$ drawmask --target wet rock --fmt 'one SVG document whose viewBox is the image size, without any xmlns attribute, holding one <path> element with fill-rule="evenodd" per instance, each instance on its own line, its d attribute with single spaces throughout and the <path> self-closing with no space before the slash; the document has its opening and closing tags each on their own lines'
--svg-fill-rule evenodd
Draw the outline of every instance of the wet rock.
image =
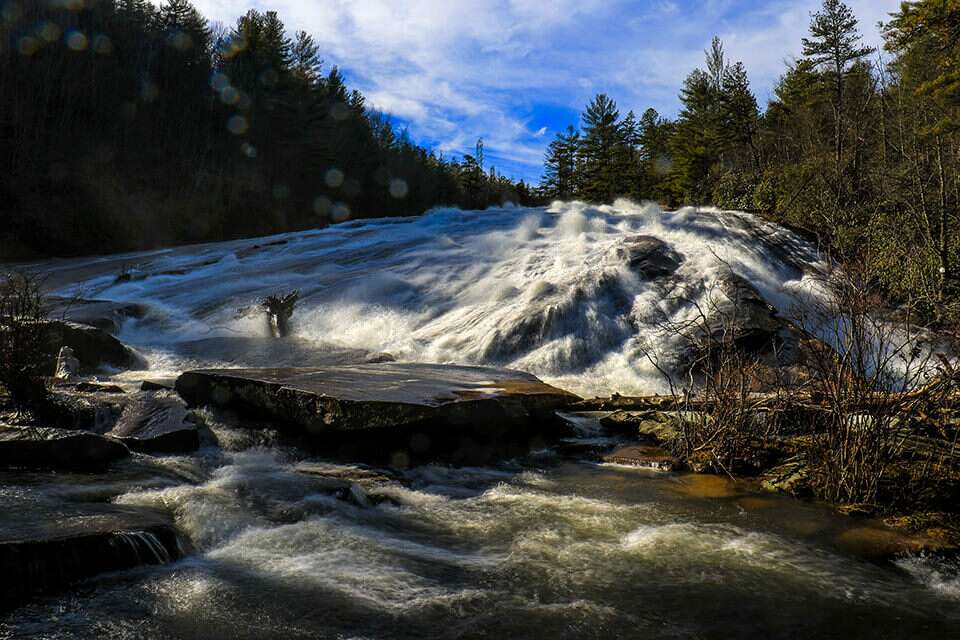
<svg viewBox="0 0 960 640">
<path fill-rule="evenodd" d="M 617 433 L 634 436 L 654 444 L 664 444 L 678 437 L 681 428 L 677 416 L 660 411 L 644 411 L 638 412 L 619 410 L 601 419 L 600 423 L 604 428 Z"/>
<path fill-rule="evenodd" d="M 440 451 L 449 452 L 457 463 L 481 463 L 495 455 L 517 455 L 521 450 L 506 452 L 505 447 L 530 445 L 536 434 L 566 430 L 553 413 L 578 397 L 546 384 L 530 374 L 500 369 L 446 365 L 385 363 L 300 369 L 239 369 L 203 370 L 184 373 L 177 381 L 176 390 L 191 404 L 224 407 L 265 418 L 290 432 L 308 435 L 313 441 L 337 450 L 343 457 L 377 457 L 401 467 Z"/>
<path fill-rule="evenodd" d="M 809 468 L 805 460 L 801 457 L 794 457 L 762 474 L 761 478 L 761 487 L 768 491 L 784 493 L 796 496 L 806 496 L 811 494 Z"/>
<path fill-rule="evenodd" d="M 109 435 L 121 441 L 134 451 L 145 453 L 179 453 L 195 451 L 201 446 L 197 422 L 198 418 L 189 410 L 181 399 L 168 392 L 142 393 L 125 407 L 117 423 Z"/>
<path fill-rule="evenodd" d="M 493 418 L 512 423 L 528 423 L 542 417 L 552 417 L 553 411 L 577 400 L 576 396 L 546 384 L 530 374 L 510 370 L 449 365 L 383 363 L 306 369 L 228 369 L 191 371 L 181 375 L 176 384 L 177 391 L 191 404 L 211 404 L 219 406 L 244 406 L 265 413 L 282 422 L 293 423 L 313 433 L 395 427 L 436 420 L 452 425 L 482 425 Z"/>
<path fill-rule="evenodd" d="M 147 367 L 147 363 L 141 355 L 102 329 L 69 321 L 47 321 L 45 325 L 45 340 L 47 351 L 52 357 L 60 352 L 61 347 L 68 346 L 73 350 L 73 354 L 79 361 L 81 371 L 92 371 L 106 366 L 118 369 L 143 369 Z"/>
<path fill-rule="evenodd" d="M 171 518 L 155 511 L 106 505 L 84 505 L 58 508 L 48 513 L 28 507 L 5 514 L 0 537 L 0 609 L 12 606 L 32 595 L 53 591 L 81 579 L 105 572 L 174 561 L 183 555 L 183 549 Z"/>
<path fill-rule="evenodd" d="M 114 439 L 89 432 L 44 427 L 26 428 L 0 426 L 0 467 L 31 468 L 44 468 L 95 472 L 105 470 L 112 462 L 130 456 L 129 450 L 124 444 Z"/>
<path fill-rule="evenodd" d="M 125 394 L 107 393 L 97 391 L 55 388 L 49 393 L 47 406 L 44 411 L 44 416 L 51 424 L 63 429 L 86 430 L 99 434 L 103 434 L 111 430 L 120 416 L 127 401 Z"/>
<path fill-rule="evenodd" d="M 104 384 L 92 382 L 83 382 L 78 384 L 74 387 L 78 392 L 89 393 L 125 394 L 125 390 L 116 385 L 110 384 Z"/>
<path fill-rule="evenodd" d="M 158 378 L 146 379 L 141 382 L 140 389 L 143 391 L 171 391 L 175 389 L 176 378 Z"/>
<path fill-rule="evenodd" d="M 683 261 L 682 257 L 665 242 L 652 236 L 638 235 L 626 239 L 621 247 L 617 249 L 618 256 L 625 259 L 631 271 L 646 279 L 652 279 L 672 274 L 677 270 Z"/>
<path fill-rule="evenodd" d="M 652 469 L 664 471 L 670 471 L 678 466 L 678 461 L 665 450 L 659 447 L 639 445 L 633 445 L 619 448 L 603 457 L 604 462 Z"/>
<path fill-rule="evenodd" d="M 708 344 L 720 345 L 731 340 L 739 347 L 753 353 L 771 353 L 776 346 L 778 351 L 785 349 L 779 342 L 788 338 L 792 341 L 796 337 L 786 322 L 778 316 L 777 312 L 747 280 L 729 270 L 718 279 L 711 308 L 705 310 L 707 317 L 703 340 Z"/>
<path fill-rule="evenodd" d="M 149 312 L 149 307 L 143 304 L 126 302 L 117 302 L 108 300 L 53 298 L 51 302 L 50 316 L 90 326 L 115 334 L 119 331 L 125 321 L 130 318 L 143 318 Z"/>
</svg>

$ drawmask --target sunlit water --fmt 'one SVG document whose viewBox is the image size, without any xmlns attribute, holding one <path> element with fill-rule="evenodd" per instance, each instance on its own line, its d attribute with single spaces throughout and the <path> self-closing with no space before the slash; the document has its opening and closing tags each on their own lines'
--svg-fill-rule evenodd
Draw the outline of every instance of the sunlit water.
<svg viewBox="0 0 960 640">
<path fill-rule="evenodd" d="M 693 320 L 716 292 L 718 279 L 729 270 L 749 281 L 776 308 L 787 314 L 822 266 L 814 248 L 788 231 L 745 214 L 688 208 L 673 212 L 620 200 L 615 206 L 594 207 L 578 203 L 558 203 L 547 209 L 509 209 L 481 211 L 437 210 L 419 218 L 362 220 L 310 232 L 114 258 L 72 261 L 53 267 L 51 276 L 62 295 L 150 304 L 150 316 L 125 325 L 123 337 L 147 351 L 155 369 L 183 369 L 174 342 L 265 336 L 265 321 L 254 309 L 263 296 L 299 289 L 301 296 L 294 318 L 294 335 L 310 342 L 389 353 L 402 360 L 507 366 L 528 371 L 579 394 L 638 393 L 664 389 L 664 380 L 646 356 L 651 353 L 666 363 L 680 351 L 679 339 L 663 326 Z M 631 272 L 623 248 L 629 239 L 643 234 L 663 240 L 683 260 L 675 274 L 649 279 Z M 133 277 L 118 283 L 121 272 Z"/>
<path fill-rule="evenodd" d="M 297 472 L 298 453 L 259 447 L 240 451 L 208 450 L 192 457 L 168 458 L 136 473 L 137 461 L 119 470 L 131 490 L 114 498 L 119 504 L 159 506 L 171 510 L 196 547 L 195 555 L 174 564 L 98 577 L 63 595 L 34 601 L 0 624 L 0 636 L 31 638 L 478 638 L 548 637 L 555 638 L 778 638 L 783 637 L 948 638 L 960 623 L 960 582 L 944 574 L 950 567 L 913 559 L 897 565 L 878 565 L 859 558 L 843 543 L 865 525 L 791 499 L 757 495 L 719 478 L 665 474 L 566 461 L 547 451 L 487 468 L 420 467 L 403 473 L 381 491 L 393 500 L 365 509 L 325 494 L 316 479 Z M 58 498 L 89 499 L 92 485 L 109 480 L 63 478 L 57 486 Z M 25 491 L 48 491 L 35 482 Z"/>
<path fill-rule="evenodd" d="M 307 454 L 277 445 L 269 435 L 250 435 L 212 419 L 220 444 L 195 455 L 126 461 L 105 476 L 0 475 L 0 503 L 102 501 L 167 509 L 196 550 L 181 562 L 94 578 L 62 594 L 36 600 L 0 620 L 0 637 L 33 638 L 820 638 L 949 638 L 960 628 L 960 581 L 955 564 L 916 557 L 880 565 L 861 556 L 863 537 L 877 525 L 843 518 L 815 505 L 763 494 L 718 478 L 641 471 L 565 459 L 553 448 L 484 468 L 454 468 L 436 464 L 390 474 L 394 479 L 377 490 L 391 499 L 366 509 L 332 496 L 318 479 L 300 471 Z M 618 202 L 617 208 L 564 204 L 548 210 L 437 211 L 418 219 L 360 221 L 319 231 L 128 256 L 70 261 L 43 266 L 61 294 L 150 304 L 146 318 L 125 324 L 122 336 L 149 356 L 152 375 L 204 364 L 303 364 L 344 349 L 385 351 L 405 360 L 495 364 L 525 369 L 579 393 L 652 392 L 663 382 L 637 352 L 651 343 L 669 353 L 671 339 L 657 328 L 664 318 L 684 318 L 726 267 L 747 278 L 772 303 L 782 309 L 820 266 L 813 249 L 788 232 L 739 213 L 661 210 Z M 616 251 L 625 238 L 640 233 L 664 239 L 684 258 L 677 275 L 654 282 L 636 278 Z M 263 342 L 263 318 L 245 311 L 265 295 L 297 288 L 302 295 L 290 348 Z M 117 283 L 121 267 L 134 277 Z M 531 333 L 529 318 L 543 319 Z"/>
</svg>

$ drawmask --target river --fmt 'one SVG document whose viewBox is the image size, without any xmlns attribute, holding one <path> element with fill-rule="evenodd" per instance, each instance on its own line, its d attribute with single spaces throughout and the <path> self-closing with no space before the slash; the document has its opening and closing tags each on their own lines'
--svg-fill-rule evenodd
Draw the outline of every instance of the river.
<svg viewBox="0 0 960 640">
<path fill-rule="evenodd" d="M 7 472 L 0 483 L 0 508 L 56 509 L 63 503 L 104 501 L 169 510 L 192 552 L 178 562 L 99 576 L 61 594 L 40 598 L 0 619 L 0 637 L 25 638 L 949 638 L 960 628 L 960 568 L 954 563 L 910 556 L 884 563 L 871 558 L 893 535 L 875 522 L 839 516 L 822 506 L 758 492 L 749 482 L 604 465 L 569 457 L 556 445 L 483 468 L 457 468 L 438 463 L 404 470 L 380 469 L 380 504 L 358 504 L 328 495 L 311 469 L 356 469 L 289 446 L 265 425 L 242 429 L 210 414 L 217 442 L 190 456 L 136 457 L 99 476 Z M 38 264 L 60 295 L 146 305 L 147 311 L 125 323 L 120 336 L 148 356 L 152 375 L 173 374 L 196 365 L 293 365 L 349 356 L 352 349 L 390 353 L 402 360 L 494 364 L 524 369 L 580 395 L 658 391 L 659 373 L 636 354 L 650 344 L 669 354 L 671 337 L 660 332 L 662 318 L 682 318 L 726 266 L 748 280 L 778 309 L 822 268 L 812 247 L 787 231 L 741 214 L 684 210 L 666 213 L 652 206 L 589 207 L 573 203 L 547 209 L 476 212 L 440 210 L 418 219 L 357 221 L 318 231 L 140 254 Z M 616 249 L 626 236 L 663 238 L 683 259 L 670 282 L 648 282 L 627 272 Z M 266 339 L 262 316 L 251 310 L 261 296 L 292 289 L 301 291 L 293 341 L 283 345 Z M 145 372 L 123 372 L 110 378 L 120 382 L 146 377 Z M 580 437 L 597 436 L 587 419 Z"/>
</svg>

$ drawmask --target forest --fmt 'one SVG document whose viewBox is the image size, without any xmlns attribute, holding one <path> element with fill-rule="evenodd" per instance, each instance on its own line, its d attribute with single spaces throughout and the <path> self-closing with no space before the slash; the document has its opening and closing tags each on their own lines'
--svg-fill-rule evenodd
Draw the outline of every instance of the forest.
<svg viewBox="0 0 960 640">
<path fill-rule="evenodd" d="M 482 139 L 475 153 L 453 161 L 418 146 L 384 114 L 368 106 L 361 93 L 348 87 L 336 66 L 325 67 L 317 44 L 303 31 L 290 35 L 275 12 L 250 10 L 230 28 L 208 22 L 188 0 L 168 0 L 156 7 L 148 0 L 15 0 L 0 4 L 0 199 L 4 222 L 0 231 L 0 259 L 100 253 L 248 236 L 315 227 L 353 217 L 418 214 L 439 203 L 477 209 L 507 200 L 526 204 L 530 197 L 525 183 L 511 181 L 484 164 Z"/>
<path fill-rule="evenodd" d="M 749 85 L 746 66 L 727 57 L 720 39 L 715 38 L 706 52 L 704 67 L 693 70 L 681 84 L 679 116 L 669 120 L 650 108 L 638 117 L 632 111 L 621 117 L 614 100 L 601 93 L 583 111 L 580 126 L 557 134 L 546 153 L 542 197 L 606 202 L 620 196 L 641 200 L 656 200 L 668 206 L 705 205 L 755 212 L 814 237 L 822 248 L 849 269 L 855 268 L 890 300 L 912 303 L 935 321 L 956 320 L 956 304 L 960 299 L 957 268 L 960 248 L 957 205 L 960 200 L 960 71 L 960 2 L 949 0 L 906 1 L 882 28 L 883 51 L 864 46 L 856 15 L 839 0 L 826 0 L 811 18 L 808 36 L 802 40 L 803 55 L 790 64 L 775 87 L 769 104 L 762 110 Z"/>
</svg>

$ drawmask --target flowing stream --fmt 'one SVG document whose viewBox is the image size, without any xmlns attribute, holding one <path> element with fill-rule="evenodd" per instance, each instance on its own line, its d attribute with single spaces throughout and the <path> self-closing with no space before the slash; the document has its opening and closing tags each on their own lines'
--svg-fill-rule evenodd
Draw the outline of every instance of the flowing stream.
<svg viewBox="0 0 960 640">
<path fill-rule="evenodd" d="M 37 599 L 0 620 L 2 638 L 820 638 L 949 638 L 960 630 L 960 581 L 956 564 L 909 556 L 890 564 L 869 559 L 895 536 L 876 522 L 840 517 L 822 506 L 756 492 L 751 485 L 716 477 L 654 472 L 578 461 L 551 447 L 480 469 L 432 464 L 402 471 L 378 468 L 380 504 L 360 504 L 332 496 L 312 469 L 356 470 L 281 444 L 269 428 L 242 429 L 209 415 L 218 443 L 189 456 L 135 457 L 103 475 L 9 474 L 0 485 L 0 507 L 103 501 L 168 510 L 195 549 L 179 562 L 99 576 L 61 594 Z M 653 348 L 668 355 L 675 350 L 662 322 L 687 318 L 728 269 L 749 281 L 773 307 L 785 310 L 795 295 L 816 295 L 811 282 L 823 268 L 813 247 L 786 230 L 737 213 L 685 209 L 675 212 L 620 202 L 610 208 L 558 203 L 549 209 L 439 210 L 419 218 L 356 221 L 316 231 L 154 252 L 38 264 L 58 295 L 145 305 L 145 311 L 124 323 L 120 336 L 147 356 L 153 377 L 207 364 L 267 366 L 349 359 L 365 352 L 388 352 L 399 360 L 491 364 L 523 369 L 581 395 L 659 391 L 664 381 L 643 354 Z M 662 239 L 680 258 L 676 272 L 650 279 L 636 275 L 620 248 L 636 235 Z M 264 295 L 300 290 L 292 340 L 270 341 L 256 303 Z M 583 421 L 582 438 L 595 437 L 595 424 Z M 142 379 L 145 372 L 124 372 L 113 379 Z"/>
</svg>

